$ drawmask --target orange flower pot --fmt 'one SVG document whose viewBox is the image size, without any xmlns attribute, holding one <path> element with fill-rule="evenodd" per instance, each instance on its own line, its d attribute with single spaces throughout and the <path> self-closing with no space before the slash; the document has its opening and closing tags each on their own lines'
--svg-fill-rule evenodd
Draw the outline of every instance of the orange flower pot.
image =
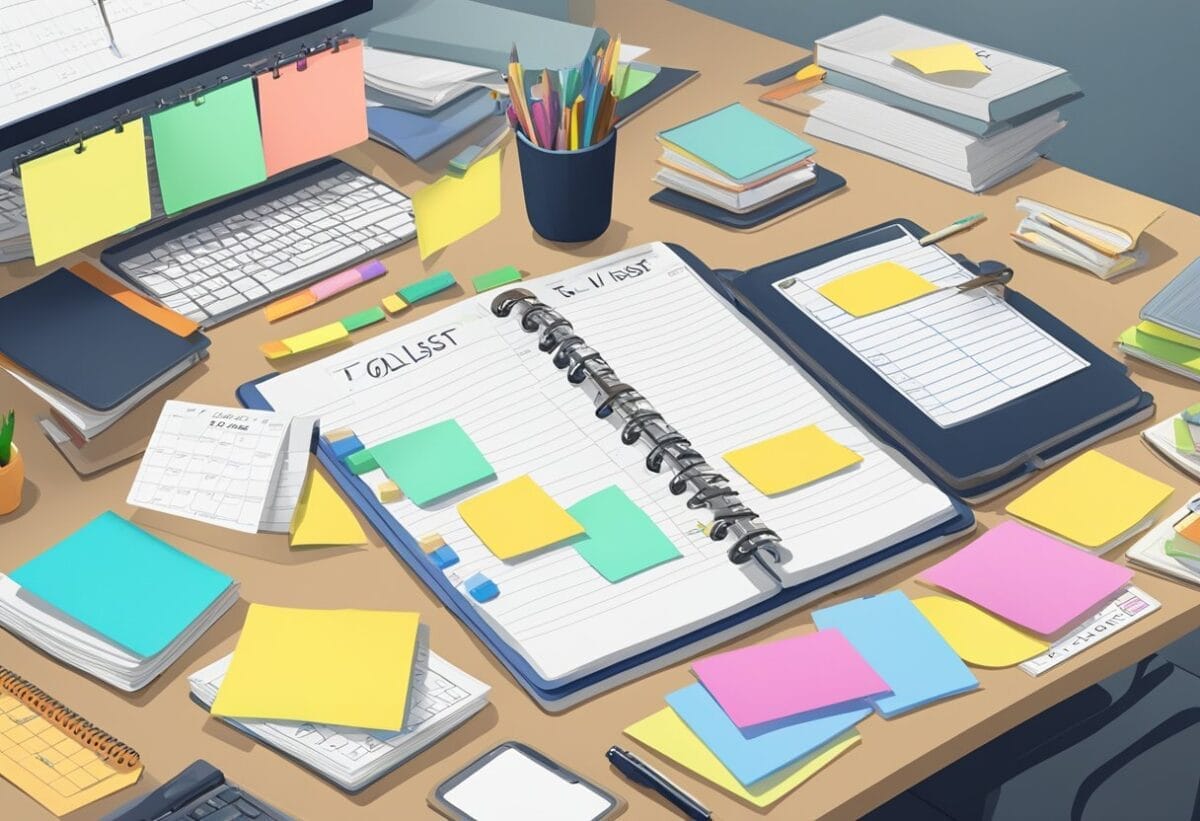
<svg viewBox="0 0 1200 821">
<path fill-rule="evenodd" d="M 11 447 L 11 458 L 8 464 L 0 467 L 0 516 L 11 513 L 18 509 L 21 503 L 25 472 L 23 458 L 15 444 Z"/>
</svg>

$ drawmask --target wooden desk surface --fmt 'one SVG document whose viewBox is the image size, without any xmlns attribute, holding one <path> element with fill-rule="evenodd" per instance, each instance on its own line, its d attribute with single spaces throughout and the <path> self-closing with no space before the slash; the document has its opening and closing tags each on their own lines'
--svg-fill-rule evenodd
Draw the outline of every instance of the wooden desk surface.
<svg viewBox="0 0 1200 821">
<path fill-rule="evenodd" d="M 526 741 L 629 800 L 631 818 L 673 817 L 662 805 L 612 772 L 602 754 L 614 742 L 636 747 L 620 729 L 663 706 L 665 694 L 693 680 L 684 662 L 611 692 L 558 716 L 543 713 L 485 650 L 373 535 L 370 549 L 289 552 L 285 537 L 209 531 L 203 541 L 164 531 L 174 523 L 154 520 L 161 536 L 241 581 L 243 600 L 157 681 L 131 696 L 97 683 L 0 631 L 0 660 L 139 750 L 148 767 L 141 792 L 203 756 L 235 781 L 286 811 L 306 819 L 426 817 L 425 797 L 434 785 L 490 746 L 510 738 Z M 1016 286 L 1106 349 L 1152 294 L 1200 252 L 1200 217 L 1170 207 L 1142 242 L 1151 254 L 1151 267 L 1112 284 L 1018 248 L 1006 236 L 1019 220 L 1013 206 L 1017 194 L 1053 197 L 1082 177 L 1046 161 L 984 195 L 973 195 L 873 158 L 818 141 L 818 161 L 848 177 L 848 190 L 758 233 L 736 234 L 647 203 L 657 148 L 653 134 L 734 99 L 799 132 L 803 118 L 756 102 L 760 87 L 743 84 L 747 78 L 796 58 L 798 49 L 659 0 L 606 0 L 597 21 L 628 41 L 651 46 L 653 62 L 701 69 L 702 76 L 647 111 L 620 132 L 613 223 L 604 236 L 582 247 L 557 248 L 533 236 L 523 211 L 515 152 L 506 149 L 503 163 L 503 217 L 422 264 L 414 242 L 387 256 L 388 276 L 272 327 L 256 311 L 212 331 L 211 356 L 199 379 L 166 389 L 190 400 L 232 405 L 236 386 L 271 370 L 256 345 L 363 309 L 399 286 L 446 268 L 470 291 L 470 277 L 508 263 L 539 276 L 652 239 L 682 242 L 715 267 L 756 265 L 900 215 L 934 229 L 981 209 L 989 221 L 944 243 L 948 251 L 1008 261 L 1016 271 Z M 187 675 L 232 650 L 249 601 L 295 606 L 413 609 L 422 612 L 437 652 L 493 687 L 490 705 L 461 728 L 358 795 L 347 795 L 270 749 L 213 719 L 188 699 Z M 1036 713 L 1200 627 L 1200 591 L 1138 572 L 1135 582 L 1164 604 L 1161 611 L 1036 680 L 1017 669 L 976 671 L 983 689 L 889 722 L 873 716 L 860 725 L 863 742 L 769 811 L 776 818 L 856 817 Z M 135 461 L 85 481 L 78 478 L 34 425 L 45 404 L 0 374 L 0 408 L 15 404 L 28 477 L 26 506 L 0 523 L 0 571 L 10 571 L 107 508 L 132 517 L 136 512 L 124 502 L 137 467 Z M 455 149 L 443 150 L 422 169 L 380 146 L 371 143 L 346 152 L 345 159 L 410 191 L 433 180 Z M 1178 507 L 1195 488 L 1191 479 L 1158 461 L 1131 430 L 1104 441 L 1099 449 L 1176 487 L 1170 504 Z M 1157 398 L 1162 416 L 1195 400 L 1195 384 L 1135 363 L 1134 377 Z M 648 754 L 724 819 L 754 817 L 755 810 Z M 915 589 L 909 578 L 954 548 L 947 548 L 840 596 L 846 598 L 894 588 Z M 0 815 L 30 819 L 50 816 L 7 782 L 0 782 Z M 736 643 L 749 644 L 811 627 L 807 608 L 758 630 Z M 28 261 L 0 267 L 0 293 L 7 293 L 43 274 Z M 463 294 L 457 290 L 411 309 L 401 322 L 443 307 Z M 1011 494 L 977 508 L 981 528 L 994 524 Z M 132 797 L 128 790 L 76 815 L 91 818 Z M 396 326 L 391 320 L 355 336 L 358 340 Z"/>
</svg>

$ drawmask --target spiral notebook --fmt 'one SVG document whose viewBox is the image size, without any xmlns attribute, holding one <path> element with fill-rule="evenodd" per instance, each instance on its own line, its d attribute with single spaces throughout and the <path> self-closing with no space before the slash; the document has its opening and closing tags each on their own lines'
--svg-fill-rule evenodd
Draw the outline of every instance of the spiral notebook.
<svg viewBox="0 0 1200 821">
<path fill-rule="evenodd" d="M 136 782 L 143 770 L 138 753 L 100 729 L 16 673 L 0 665 L 0 774 L 59 818 Z"/>
<path fill-rule="evenodd" d="M 498 484 L 527 474 L 564 507 L 615 484 L 671 539 L 681 556 L 613 583 L 604 578 L 570 544 L 506 561 L 496 558 L 457 514 L 456 504 L 480 491 L 476 486 L 420 507 L 405 499 L 381 504 L 375 490 L 388 478 L 378 468 L 353 475 L 327 439 L 321 442 L 321 457 L 395 550 L 488 645 L 541 704 L 557 710 L 778 616 L 779 611 L 856 582 L 943 543 L 973 525 L 971 515 L 900 455 L 868 434 L 789 358 L 725 302 L 672 247 L 655 242 L 537 280 L 522 288 L 470 299 L 304 367 L 243 387 L 240 396 L 248 405 L 320 416 L 322 431 L 351 431 L 356 446 L 368 448 L 453 417 L 490 461 Z M 784 494 L 765 496 L 729 468 L 720 454 L 811 424 L 863 457 L 855 467 Z M 442 570 L 445 551 L 427 557 L 416 542 L 447 546 L 456 559 Z M 335 450 L 345 457 L 347 438 Z"/>
</svg>

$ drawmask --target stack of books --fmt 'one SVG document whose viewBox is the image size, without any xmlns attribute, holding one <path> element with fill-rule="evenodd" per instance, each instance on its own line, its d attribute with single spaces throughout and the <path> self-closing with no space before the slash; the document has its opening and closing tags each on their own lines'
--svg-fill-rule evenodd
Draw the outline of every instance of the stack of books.
<svg viewBox="0 0 1200 821">
<path fill-rule="evenodd" d="M 1200 259 L 1190 264 L 1145 305 L 1139 315 L 1140 323 L 1125 330 L 1119 337 L 1119 347 L 1127 354 L 1193 380 L 1200 381 L 1200 310 Z"/>
<path fill-rule="evenodd" d="M 1065 126 L 1057 108 L 1083 94 L 1064 69 L 961 40 L 887 16 L 880 16 L 816 41 L 816 60 L 825 71 L 824 84 L 811 92 L 818 104 L 811 108 L 806 133 L 867 152 L 973 192 L 985 190 L 1036 162 L 1045 142 Z"/>
<path fill-rule="evenodd" d="M 812 146 L 785 128 L 736 103 L 656 135 L 663 149 L 654 181 L 685 196 L 708 203 L 732 214 L 746 214 L 787 197 L 814 184 L 816 177 Z"/>
</svg>

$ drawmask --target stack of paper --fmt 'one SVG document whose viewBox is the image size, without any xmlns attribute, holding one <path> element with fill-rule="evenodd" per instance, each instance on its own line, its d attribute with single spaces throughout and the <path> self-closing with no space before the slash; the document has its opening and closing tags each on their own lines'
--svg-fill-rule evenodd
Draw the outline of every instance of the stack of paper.
<svg viewBox="0 0 1200 821">
<path fill-rule="evenodd" d="M 1200 316 L 1196 309 L 1200 302 L 1200 260 L 1195 260 L 1189 265 L 1146 304 L 1139 314 L 1140 322 L 1124 331 L 1119 338 L 1120 348 L 1130 355 L 1194 380 L 1200 381 Z"/>
<path fill-rule="evenodd" d="M 1196 525 L 1200 516 L 1200 497 L 1193 497 L 1182 507 L 1136 542 L 1126 554 L 1130 561 L 1159 573 L 1200 585 L 1200 528 Z"/>
<path fill-rule="evenodd" d="M 227 723 L 293 757 L 348 790 L 360 790 L 454 729 L 485 706 L 490 688 L 428 650 L 428 628 L 419 624 L 417 613 L 346 610 L 331 611 L 290 609 L 251 604 L 236 650 L 189 677 L 191 694 Z"/>
<path fill-rule="evenodd" d="M 10 169 L 0 172 L 0 263 L 32 257 L 32 248 L 20 179 Z"/>
<path fill-rule="evenodd" d="M 660 133 L 658 139 L 663 148 L 654 182 L 735 214 L 744 214 L 780 199 L 815 182 L 816 175 L 811 158 L 814 152 L 812 146 L 777 124 L 735 103 L 689 122 Z"/>
<path fill-rule="evenodd" d="M 882 157 L 970 191 L 982 191 L 1035 163 L 1044 142 L 1065 126 L 1056 109 L 1082 93 L 1063 69 L 970 43 L 884 15 L 816 41 L 818 64 L 826 71 L 825 86 L 811 93 L 816 102 L 810 109 L 806 133 Z"/>
<path fill-rule="evenodd" d="M 481 86 L 504 85 L 492 69 L 376 48 L 364 47 L 364 74 L 369 96 L 386 105 L 414 111 L 427 112 L 433 111 Z"/>
<path fill-rule="evenodd" d="M 181 552 L 111 512 L 106 512 L 66 539 L 0 579 L 0 625 L 58 659 L 127 692 L 141 689 L 179 658 L 238 598 L 238 585 L 232 579 Z"/>
<path fill-rule="evenodd" d="M 1200 404 L 1196 404 L 1142 432 L 1143 440 L 1151 447 L 1169 461 L 1200 481 L 1200 455 L 1197 451 L 1196 443 L 1200 436 Z"/>
</svg>

